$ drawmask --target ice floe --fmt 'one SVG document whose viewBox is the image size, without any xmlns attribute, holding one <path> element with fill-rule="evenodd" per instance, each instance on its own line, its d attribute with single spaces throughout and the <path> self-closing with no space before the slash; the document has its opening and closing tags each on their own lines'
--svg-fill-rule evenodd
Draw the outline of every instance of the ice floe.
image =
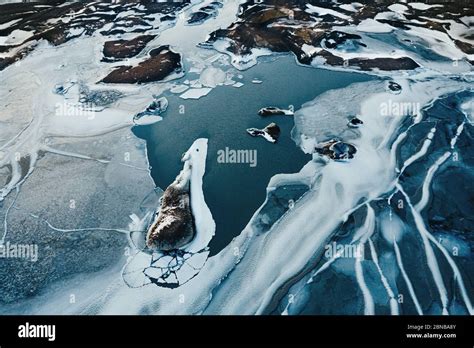
<svg viewBox="0 0 474 348">
<path fill-rule="evenodd" d="M 206 87 L 202 88 L 193 88 L 186 90 L 182 95 L 181 93 L 180 98 L 185 99 L 198 99 L 205 96 L 209 93 L 211 92 L 212 88 Z"/>
<path fill-rule="evenodd" d="M 209 67 L 202 71 L 202 72 L 199 79 L 200 83 L 204 86 L 213 88 L 224 83 L 226 79 L 226 73 L 220 69 L 219 68 Z"/>
</svg>

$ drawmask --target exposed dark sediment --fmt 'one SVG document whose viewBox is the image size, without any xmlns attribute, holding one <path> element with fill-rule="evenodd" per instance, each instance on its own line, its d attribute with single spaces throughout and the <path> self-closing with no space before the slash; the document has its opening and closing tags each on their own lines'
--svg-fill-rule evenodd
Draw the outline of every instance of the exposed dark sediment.
<svg viewBox="0 0 474 348">
<path fill-rule="evenodd" d="M 280 128 L 276 123 L 272 123 L 265 127 L 263 131 L 270 135 L 273 139 L 278 140 L 279 137 L 281 132 L 280 129 Z"/>
<path fill-rule="evenodd" d="M 198 25 L 217 15 L 217 11 L 218 9 L 223 7 L 222 3 L 217 1 L 213 1 L 215 2 L 212 2 L 206 6 L 200 8 L 196 11 L 191 14 L 187 20 L 187 24 L 190 25 Z"/>
<path fill-rule="evenodd" d="M 180 54 L 174 52 L 167 46 L 162 46 L 153 50 L 149 54 L 149 58 L 141 62 L 135 66 L 120 66 L 107 75 L 102 81 L 105 83 L 145 83 L 159 81 L 163 80 L 170 75 L 181 72 L 182 68 Z"/>
<path fill-rule="evenodd" d="M 153 35 L 140 35 L 130 40 L 119 40 L 109 41 L 105 42 L 103 52 L 104 57 L 104 61 L 114 61 L 122 59 L 129 58 L 133 57 L 140 53 L 145 47 L 147 43 L 151 41 L 155 36 Z"/>
<path fill-rule="evenodd" d="M 178 249 L 189 243 L 194 238 L 195 232 L 194 222 L 190 202 L 190 169 L 184 169 L 179 175 L 173 183 L 168 186 L 163 195 L 160 209 L 155 220 L 147 232 L 146 243 L 149 248 L 156 249 L 162 251 L 168 251 Z"/>
<path fill-rule="evenodd" d="M 376 14 L 393 12 L 388 8 L 396 2 L 385 0 L 375 2 L 367 0 L 360 1 L 360 5 L 354 12 L 339 7 L 340 4 L 352 4 L 351 0 L 334 3 L 319 0 L 303 1 L 262 0 L 264 1 L 248 1 L 242 5 L 238 20 L 228 28 L 217 30 L 209 36 L 208 45 L 222 39 L 230 41 L 226 50 L 237 56 L 244 56 L 252 54 L 252 48 L 262 48 L 277 52 L 293 52 L 301 64 L 310 64 L 314 58 L 319 57 L 326 65 L 351 67 L 365 71 L 375 69 L 387 71 L 394 70 L 413 70 L 420 66 L 409 55 L 393 58 L 389 56 L 344 59 L 342 55 L 335 55 L 334 50 L 340 49 L 355 52 L 369 46 L 361 35 L 341 32 L 341 26 L 354 27 L 367 19 L 409 32 L 410 26 L 430 29 L 448 35 L 454 45 L 466 54 L 470 54 L 474 48 L 470 42 L 451 38 L 448 25 L 429 20 L 429 17 L 454 21 L 464 25 L 459 18 L 459 13 L 472 14 L 474 10 L 472 2 L 466 0 L 449 2 L 441 0 L 434 0 L 429 4 L 442 4 L 422 11 L 409 7 L 403 16 L 392 15 L 390 19 L 376 18 Z M 318 49 L 311 52 L 304 48 L 304 44 Z M 311 6 L 316 6 L 312 12 Z M 322 9 L 322 14 L 317 12 Z"/>
<path fill-rule="evenodd" d="M 174 13 L 189 4 L 189 0 L 183 0 L 179 2 L 157 2 L 149 0 L 140 2 L 140 7 L 136 6 L 138 2 L 133 0 L 121 1 L 119 5 L 107 2 L 93 2 L 86 1 L 68 3 L 61 0 L 46 1 L 41 2 L 15 3 L 0 4 L 0 25 L 15 21 L 9 26 L 0 30 L 0 36 L 7 36 L 16 30 L 31 31 L 31 35 L 20 41 L 10 45 L 0 45 L 0 52 L 8 53 L 12 51 L 11 55 L 0 59 L 0 70 L 23 58 L 31 51 L 25 51 L 26 48 L 34 48 L 34 43 L 44 39 L 55 46 L 63 44 L 81 36 L 92 36 L 96 31 L 104 35 L 115 35 L 130 32 L 142 33 L 148 30 L 157 29 L 154 17 L 149 15 L 160 14 L 163 21 L 175 18 Z M 120 56 L 133 54 L 140 49 L 140 43 L 136 42 L 123 49 L 119 49 L 120 53 L 111 51 L 113 57 L 116 53 Z M 16 55 L 12 50 L 19 48 L 26 54 Z M 133 14 L 120 17 L 121 13 L 133 10 Z M 112 24 L 111 29 L 104 29 L 108 23 Z M 141 40 L 148 35 L 142 35 Z"/>
<path fill-rule="evenodd" d="M 383 71 L 402 70 L 413 70 L 420 67 L 415 61 L 408 57 L 403 57 L 399 58 L 375 58 L 371 59 L 361 58 L 357 58 L 348 60 L 348 66 L 357 67 L 361 70 L 366 71 L 374 69 L 378 69 Z"/>
<path fill-rule="evenodd" d="M 360 0 L 361 6 L 354 12 L 338 7 L 341 3 L 350 5 L 351 1 L 341 1 L 337 3 L 330 3 L 321 0 L 301 1 L 264 0 L 258 1 L 248 0 L 241 5 L 239 20 L 226 29 L 220 29 L 211 34 L 207 43 L 202 47 L 210 47 L 217 39 L 227 39 L 231 42 L 226 50 L 241 57 L 250 54 L 253 48 L 265 48 L 275 52 L 293 52 L 301 64 L 310 64 L 315 57 L 322 58 L 327 65 L 336 66 L 347 66 L 362 70 L 411 70 L 420 66 L 408 55 L 395 58 L 390 57 L 356 58 L 345 60 L 339 55 L 335 55 L 333 50 L 350 48 L 353 52 L 366 47 L 370 48 L 361 35 L 341 31 L 341 26 L 353 27 L 368 19 L 409 32 L 412 27 L 427 28 L 448 36 L 454 46 L 466 54 L 473 54 L 474 48 L 469 35 L 452 38 L 449 20 L 467 27 L 460 17 L 461 12 L 466 18 L 474 13 L 473 3 L 469 0 L 452 1 L 434 0 L 429 4 L 442 4 L 422 11 L 409 6 L 403 16 L 392 15 L 388 18 L 376 18 L 377 13 L 391 13 L 389 6 L 396 2 L 387 0 L 378 1 Z M 177 2 L 162 2 L 144 1 L 137 7 L 137 1 L 122 1 L 119 6 L 112 6 L 108 3 L 45 1 L 50 7 L 35 3 L 0 4 L 0 25 L 16 20 L 12 25 L 0 31 L 0 36 L 5 36 L 16 30 L 32 31 L 32 35 L 11 46 L 0 46 L 0 51 L 14 49 L 19 46 L 26 46 L 43 39 L 54 45 L 59 45 L 80 36 L 90 36 L 97 31 L 104 35 L 118 35 L 128 33 L 145 33 L 159 28 L 151 14 L 161 13 L 161 21 L 175 20 L 175 12 L 189 4 L 189 0 Z M 214 2 L 195 11 L 188 20 L 188 24 L 199 24 L 214 16 L 223 3 Z M 107 58 L 108 51 L 113 58 L 135 56 L 141 47 L 141 43 L 121 42 L 125 46 L 116 50 L 113 46 L 106 47 L 103 54 Z M 24 56 L 16 56 L 15 59 L 2 59 L 0 69 L 4 68 Z M 319 14 L 307 6 L 314 6 L 335 11 Z M 316 47 L 318 51 L 310 52 L 304 49 L 304 45 Z M 123 12 L 132 10 L 134 12 L 125 16 L 118 16 Z"/>
</svg>

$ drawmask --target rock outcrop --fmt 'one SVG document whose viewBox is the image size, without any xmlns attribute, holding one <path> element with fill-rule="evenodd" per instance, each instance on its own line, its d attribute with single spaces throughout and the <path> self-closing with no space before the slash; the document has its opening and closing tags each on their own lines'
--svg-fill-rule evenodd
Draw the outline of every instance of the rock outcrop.
<svg viewBox="0 0 474 348">
<path fill-rule="evenodd" d="M 186 163 L 185 167 L 175 180 L 165 191 L 162 198 L 161 207 L 157 213 L 156 218 L 149 229 L 146 238 L 146 243 L 149 248 L 161 251 L 168 251 L 178 249 L 192 241 L 195 235 L 195 230 L 194 221 L 191 209 L 190 198 L 190 184 L 191 170 L 190 165 Z"/>
<path fill-rule="evenodd" d="M 315 149 L 315 152 L 327 157 L 333 160 L 340 161 L 349 160 L 347 159 L 352 159 L 357 151 L 356 147 L 354 145 L 340 141 L 335 139 L 332 139 L 326 142 L 318 144 Z"/>
<path fill-rule="evenodd" d="M 281 131 L 279 127 L 276 123 L 272 123 L 263 129 L 251 128 L 247 129 L 247 133 L 254 137 L 258 136 L 262 136 L 264 138 L 268 141 L 274 143 L 278 140 Z"/>
<path fill-rule="evenodd" d="M 135 66 L 120 66 L 107 75 L 102 81 L 105 83 L 145 83 L 159 81 L 163 80 L 171 74 L 181 72 L 182 68 L 180 54 L 172 51 L 168 46 L 164 45 L 153 50 L 149 53 L 149 58 L 141 62 Z"/>
<path fill-rule="evenodd" d="M 111 62 L 119 60 L 133 57 L 140 53 L 144 49 L 148 42 L 155 38 L 155 35 L 140 35 L 130 40 L 114 40 L 105 42 L 103 50 L 104 61 Z"/>
<path fill-rule="evenodd" d="M 261 116 L 269 116 L 284 115 L 293 116 L 294 114 L 292 110 L 286 109 L 281 109 L 277 107 L 269 106 L 271 107 L 266 107 L 259 110 L 258 114 Z"/>
<path fill-rule="evenodd" d="M 352 117 L 349 121 L 347 125 L 351 128 L 359 128 L 362 124 L 363 126 L 363 121 L 357 117 Z"/>
</svg>

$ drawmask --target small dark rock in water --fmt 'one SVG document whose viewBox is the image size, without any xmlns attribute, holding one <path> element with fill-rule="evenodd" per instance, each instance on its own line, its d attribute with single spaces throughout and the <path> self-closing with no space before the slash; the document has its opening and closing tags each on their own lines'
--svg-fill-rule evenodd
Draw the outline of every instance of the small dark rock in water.
<svg viewBox="0 0 474 348">
<path fill-rule="evenodd" d="M 170 184 L 163 194 L 161 208 L 155 220 L 148 231 L 146 239 L 147 246 L 152 249 L 156 249 L 162 251 L 168 251 L 178 249 L 191 242 L 195 235 L 194 221 L 191 209 L 190 200 L 190 168 L 185 168 L 179 175 L 172 184 Z"/>
<path fill-rule="evenodd" d="M 402 89 L 401 85 L 393 81 L 389 81 L 388 84 L 388 89 L 392 92 L 398 94 L 400 93 Z"/>
<path fill-rule="evenodd" d="M 294 113 L 290 110 L 281 109 L 277 107 L 275 107 L 269 106 L 271 107 L 266 107 L 259 110 L 258 114 L 261 116 L 265 116 L 284 115 L 293 116 Z"/>
<path fill-rule="evenodd" d="M 263 131 L 270 135 L 273 139 L 278 140 L 281 131 L 279 126 L 275 123 L 272 123 L 265 127 Z"/>
<path fill-rule="evenodd" d="M 281 131 L 279 127 L 276 123 L 272 123 L 268 125 L 268 126 L 261 130 L 260 129 L 252 128 L 247 129 L 247 133 L 253 136 L 261 136 L 263 137 L 270 142 L 275 143 L 278 139 Z"/>
<path fill-rule="evenodd" d="M 263 137 L 264 133 L 262 130 L 261 130 L 254 128 L 248 128 L 246 132 L 252 136 L 257 136 L 262 135 Z"/>
<path fill-rule="evenodd" d="M 320 154 L 328 157 L 334 160 L 345 160 L 352 159 L 357 151 L 356 147 L 354 145 L 347 143 L 334 139 L 320 144 L 315 148 L 316 152 Z"/>
<path fill-rule="evenodd" d="M 168 100 L 164 97 L 160 97 L 162 98 L 157 99 L 150 104 L 146 110 L 148 112 L 154 114 L 160 114 L 164 113 L 167 109 L 168 105 Z"/>
<path fill-rule="evenodd" d="M 168 101 L 166 97 L 162 97 L 155 100 L 143 111 L 137 114 L 133 119 L 137 119 L 143 116 L 150 115 L 159 115 L 163 113 L 167 110 L 168 105 Z"/>
<path fill-rule="evenodd" d="M 60 95 L 64 95 L 67 91 L 67 89 L 62 85 L 55 85 L 54 90 L 53 88 L 53 93 Z"/>
<path fill-rule="evenodd" d="M 348 126 L 352 128 L 356 128 L 360 127 L 363 123 L 363 121 L 356 117 L 354 117 L 350 119 L 348 123 Z"/>
</svg>

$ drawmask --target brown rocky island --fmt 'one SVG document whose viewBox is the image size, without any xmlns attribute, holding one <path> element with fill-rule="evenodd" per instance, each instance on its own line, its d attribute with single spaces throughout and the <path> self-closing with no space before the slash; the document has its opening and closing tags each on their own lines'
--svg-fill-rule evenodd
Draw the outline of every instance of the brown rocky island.
<svg viewBox="0 0 474 348">
<path fill-rule="evenodd" d="M 194 221 L 191 209 L 190 198 L 190 178 L 191 172 L 189 164 L 185 164 L 185 167 L 175 180 L 175 181 L 168 186 L 162 197 L 161 207 L 157 213 L 156 218 L 149 229 L 146 238 L 146 243 L 149 248 L 161 251 L 168 251 L 178 249 L 191 242 L 195 235 L 195 230 Z"/>
</svg>

